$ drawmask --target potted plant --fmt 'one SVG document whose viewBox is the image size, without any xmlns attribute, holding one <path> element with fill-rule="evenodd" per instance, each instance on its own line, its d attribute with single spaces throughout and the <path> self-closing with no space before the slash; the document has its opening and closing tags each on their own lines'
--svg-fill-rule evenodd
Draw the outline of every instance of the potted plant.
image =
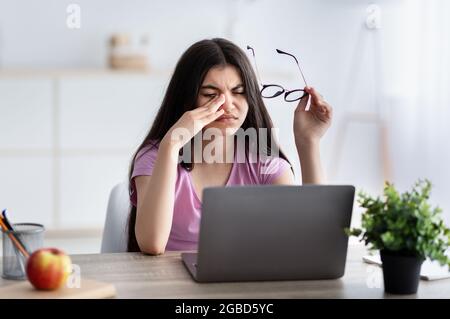
<svg viewBox="0 0 450 319">
<path fill-rule="evenodd" d="M 446 256 L 446 251 L 450 245 L 450 229 L 445 226 L 441 216 L 441 209 L 437 207 L 432 208 L 428 200 L 431 188 L 430 180 L 418 180 L 413 186 L 411 191 L 400 194 L 391 183 L 387 182 L 384 188 L 383 196 L 374 198 L 363 192 L 358 192 L 358 202 L 365 210 L 362 215 L 362 229 L 356 228 L 345 230 L 349 236 L 361 236 L 361 241 L 364 241 L 371 251 L 376 250 L 380 251 L 383 269 L 383 275 L 385 291 L 389 293 L 400 294 L 412 294 L 417 292 L 420 275 L 421 265 L 426 258 L 437 261 L 442 265 L 450 266 L 450 258 Z"/>
</svg>

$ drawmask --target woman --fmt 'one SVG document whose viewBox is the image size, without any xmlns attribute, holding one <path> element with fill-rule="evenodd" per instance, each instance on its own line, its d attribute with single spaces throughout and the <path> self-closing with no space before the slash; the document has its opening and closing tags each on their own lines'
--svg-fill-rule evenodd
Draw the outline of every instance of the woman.
<svg viewBox="0 0 450 319">
<path fill-rule="evenodd" d="M 266 129 L 265 138 L 272 136 L 272 122 L 262 99 L 256 76 L 246 55 L 239 47 L 224 39 L 213 39 L 196 42 L 184 53 L 178 62 L 162 103 L 151 129 L 134 156 L 130 171 L 130 198 L 132 203 L 128 227 L 128 251 L 140 251 L 154 255 L 161 254 L 166 250 L 196 250 L 201 210 L 202 191 L 205 187 L 258 184 L 294 185 L 294 176 L 289 162 L 275 141 L 267 146 L 266 155 L 279 154 L 278 156 L 257 157 L 256 161 L 250 161 L 250 143 L 245 143 L 245 160 L 237 162 L 238 151 L 233 142 L 239 129 Z M 306 94 L 300 101 L 295 111 L 293 128 L 301 167 L 303 184 L 324 182 L 319 153 L 319 141 L 330 125 L 332 116 L 331 108 L 312 87 L 305 87 Z M 221 138 L 203 138 L 200 142 L 201 151 L 214 149 L 214 158 L 229 158 L 233 160 L 211 162 L 202 158 L 198 161 L 191 160 L 194 153 L 194 141 L 208 129 L 215 130 Z M 310 110 L 304 110 L 310 98 Z M 257 136 L 256 144 L 260 143 L 261 136 Z M 179 164 L 180 154 L 184 160 Z"/>
</svg>

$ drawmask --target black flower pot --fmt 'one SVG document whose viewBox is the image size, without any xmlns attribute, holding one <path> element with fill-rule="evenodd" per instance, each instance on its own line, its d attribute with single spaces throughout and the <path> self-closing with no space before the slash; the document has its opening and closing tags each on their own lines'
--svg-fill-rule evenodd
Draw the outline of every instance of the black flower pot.
<svg viewBox="0 0 450 319">
<path fill-rule="evenodd" d="M 395 252 L 384 250 L 380 252 L 383 268 L 383 275 L 385 292 L 393 294 L 414 294 L 417 292 L 419 283 L 421 266 L 424 260 L 423 258 L 411 254 Z"/>
</svg>

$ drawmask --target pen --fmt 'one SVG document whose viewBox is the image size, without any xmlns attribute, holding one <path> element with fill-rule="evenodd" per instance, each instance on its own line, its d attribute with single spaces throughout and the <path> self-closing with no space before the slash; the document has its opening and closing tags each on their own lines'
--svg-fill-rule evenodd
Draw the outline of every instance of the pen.
<svg viewBox="0 0 450 319">
<path fill-rule="evenodd" d="M 6 213 L 7 213 L 7 209 L 4 209 L 2 212 L 3 219 L 6 226 L 9 230 L 13 230 L 13 229 L 7 218 Z"/>
<path fill-rule="evenodd" d="M 12 225 L 9 221 L 7 217 L 7 209 L 4 209 L 2 212 L 3 222 L 4 222 L 6 227 L 11 231 L 14 231 L 14 229 Z M 17 240 L 27 252 L 28 251 L 26 248 L 26 247 L 21 240 L 20 236 L 17 233 L 16 238 Z"/>
<path fill-rule="evenodd" d="M 29 257 L 29 254 L 23 246 L 17 239 L 13 234 L 10 229 L 6 226 L 3 216 L 0 216 L 0 226 L 3 230 L 8 236 L 11 240 L 17 249 L 27 258 Z"/>
</svg>

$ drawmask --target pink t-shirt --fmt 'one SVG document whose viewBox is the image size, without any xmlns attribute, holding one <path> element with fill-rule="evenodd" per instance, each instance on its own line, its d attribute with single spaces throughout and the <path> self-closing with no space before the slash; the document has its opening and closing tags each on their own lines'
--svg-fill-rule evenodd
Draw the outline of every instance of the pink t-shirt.
<svg viewBox="0 0 450 319">
<path fill-rule="evenodd" d="M 172 227 L 167 245 L 165 250 L 196 250 L 197 248 L 202 204 L 197 195 L 191 179 L 191 173 L 179 165 L 177 166 L 177 177 L 175 189 L 175 198 Z M 250 185 L 270 184 L 287 169 L 291 167 L 287 161 L 278 157 L 268 157 L 260 161 L 253 163 L 246 161 L 236 161 L 236 153 L 235 158 L 229 177 L 225 186 Z M 137 195 L 134 177 L 145 175 L 152 175 L 153 166 L 156 160 L 158 149 L 155 147 L 146 146 L 137 155 L 134 164 L 134 169 L 132 174 L 130 198 L 132 205 L 137 206 Z"/>
</svg>

